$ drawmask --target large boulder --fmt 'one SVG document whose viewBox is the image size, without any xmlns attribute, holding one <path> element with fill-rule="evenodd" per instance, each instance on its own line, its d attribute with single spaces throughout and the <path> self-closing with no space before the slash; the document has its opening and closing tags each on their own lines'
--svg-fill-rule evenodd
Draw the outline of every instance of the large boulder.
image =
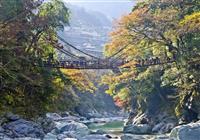
<svg viewBox="0 0 200 140">
<path fill-rule="evenodd" d="M 77 122 L 71 121 L 73 122 L 56 122 L 56 126 L 55 131 L 57 134 L 64 134 L 70 137 L 74 137 L 77 138 L 82 137 L 88 135 L 90 131 L 89 130 L 87 126 L 85 124 Z"/>
<path fill-rule="evenodd" d="M 128 126 L 132 126 L 130 125 L 137 126 L 141 126 L 139 125 L 146 126 L 152 126 L 152 132 L 154 133 L 163 134 L 168 133 L 177 125 L 178 121 L 178 119 L 174 116 L 173 116 L 167 112 L 165 112 L 157 111 L 159 112 L 153 115 L 149 113 L 145 112 L 146 113 L 140 113 L 136 115 L 134 113 L 130 113 L 129 119 L 128 120 L 126 124 Z"/>
<path fill-rule="evenodd" d="M 12 113 L 10 112 L 9 112 L 5 114 L 5 118 L 9 121 L 15 121 L 20 119 L 20 116 Z"/>
<path fill-rule="evenodd" d="M 80 118 L 77 116 L 72 116 L 67 114 L 63 114 L 61 115 L 65 117 L 60 117 L 62 116 L 56 113 L 47 113 L 46 115 L 46 119 L 53 121 L 80 121 Z"/>
<path fill-rule="evenodd" d="M 41 126 L 31 121 L 28 121 L 23 119 L 19 119 L 15 121 L 13 121 L 3 125 L 2 127 L 5 131 L 4 132 L 10 137 L 14 138 L 23 137 L 40 138 L 44 136 L 44 134 L 43 130 Z"/>
<path fill-rule="evenodd" d="M 44 138 L 43 140 L 57 140 L 57 136 L 56 135 L 51 133 L 47 133 Z"/>
<path fill-rule="evenodd" d="M 170 134 L 170 137 L 178 140 L 200 140 L 200 121 L 199 121 L 195 123 L 192 123 L 185 125 L 178 126 L 173 129 L 172 130 Z"/>
<path fill-rule="evenodd" d="M 52 131 L 55 127 L 55 123 L 52 119 L 48 118 L 45 118 L 39 117 L 36 121 L 38 124 L 42 126 L 43 130 L 45 133 L 46 134 Z"/>
<path fill-rule="evenodd" d="M 62 119 L 62 118 L 59 114 L 55 113 L 47 113 L 46 116 L 46 118 L 50 120 L 55 121 Z"/>
<path fill-rule="evenodd" d="M 132 124 L 128 124 L 130 125 L 125 126 L 123 130 L 124 133 L 139 134 L 147 134 L 151 133 L 151 126 L 147 124 L 140 124 L 136 125 Z"/>
<path fill-rule="evenodd" d="M 169 133 L 176 125 L 176 123 L 171 123 L 161 122 L 157 124 L 152 128 L 152 132 L 154 133 L 158 133 L 160 134 Z"/>
</svg>

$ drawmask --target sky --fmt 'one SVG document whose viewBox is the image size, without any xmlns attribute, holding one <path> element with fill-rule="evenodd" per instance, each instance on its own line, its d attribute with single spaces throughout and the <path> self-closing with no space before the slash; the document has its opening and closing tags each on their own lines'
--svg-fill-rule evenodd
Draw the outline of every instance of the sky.
<svg viewBox="0 0 200 140">
<path fill-rule="evenodd" d="M 121 16 L 129 13 L 134 5 L 134 0 L 62 0 L 64 1 L 71 4 L 76 5 L 80 7 L 82 7 L 86 9 L 87 10 L 97 11 L 102 13 L 106 15 L 108 17 L 112 19 L 117 19 L 121 17 Z"/>
</svg>

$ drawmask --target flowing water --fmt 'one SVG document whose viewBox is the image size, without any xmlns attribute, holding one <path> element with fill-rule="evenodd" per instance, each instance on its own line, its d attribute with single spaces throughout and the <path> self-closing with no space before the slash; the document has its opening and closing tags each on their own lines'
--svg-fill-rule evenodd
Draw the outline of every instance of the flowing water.
<svg viewBox="0 0 200 140">
<path fill-rule="evenodd" d="M 112 139 L 109 140 L 121 140 L 121 138 L 119 137 L 121 137 L 123 133 L 123 129 L 124 121 L 110 121 L 112 122 L 100 123 L 92 123 L 88 125 L 89 129 L 93 131 L 102 130 L 108 134 L 108 135 L 112 136 Z M 169 140 L 169 137 L 166 135 L 134 135 L 134 140 Z"/>
<path fill-rule="evenodd" d="M 108 134 L 109 135 L 113 137 L 111 140 L 120 140 L 120 137 L 122 134 L 123 129 L 124 121 L 111 121 L 113 122 L 101 123 L 93 123 L 88 125 L 89 129 L 93 131 L 102 130 Z"/>
</svg>

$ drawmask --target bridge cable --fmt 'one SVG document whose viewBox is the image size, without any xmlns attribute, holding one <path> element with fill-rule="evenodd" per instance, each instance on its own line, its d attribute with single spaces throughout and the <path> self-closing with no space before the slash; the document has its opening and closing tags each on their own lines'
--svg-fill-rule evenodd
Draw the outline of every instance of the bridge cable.
<svg viewBox="0 0 200 140">
<path fill-rule="evenodd" d="M 129 44 L 125 46 L 112 55 L 107 58 L 110 59 L 117 55 L 129 46 L 131 44 Z"/>
<path fill-rule="evenodd" d="M 73 45 L 67 42 L 66 40 L 59 36 L 57 36 L 58 38 L 59 39 L 66 44 L 72 48 L 86 55 L 96 59 L 100 59 L 98 57 L 91 55 L 77 48 Z"/>
<path fill-rule="evenodd" d="M 58 50 L 66 55 L 77 59 L 77 58 L 80 59 L 79 57 L 68 51 L 64 49 L 58 49 L 57 47 Z"/>
</svg>

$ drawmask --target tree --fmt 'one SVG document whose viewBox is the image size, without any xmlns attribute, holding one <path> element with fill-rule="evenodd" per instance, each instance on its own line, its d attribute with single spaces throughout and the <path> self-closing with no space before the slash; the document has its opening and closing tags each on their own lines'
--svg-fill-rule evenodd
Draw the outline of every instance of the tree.
<svg viewBox="0 0 200 140">
<path fill-rule="evenodd" d="M 71 77 L 69 72 L 64 72 L 58 69 L 39 67 L 36 64 L 40 63 L 48 58 L 50 53 L 53 53 L 56 60 L 56 47 L 59 45 L 57 41 L 57 31 L 63 29 L 64 25 L 68 25 L 69 15 L 69 11 L 60 0 L 53 0 L 49 2 L 44 2 L 41 0 L 11 0 L 13 1 L 2 0 L 0 3 L 0 13 L 2 13 L 0 17 L 0 35 L 1 71 L 1 82 L 0 91 L 1 89 L 0 106 L 1 112 L 9 110 L 15 113 L 18 113 L 27 117 L 34 117 L 43 114 L 48 111 L 55 111 L 59 109 L 67 109 L 76 104 L 77 99 L 76 98 L 72 91 L 72 87 L 77 84 L 73 78 Z M 64 99 L 69 102 L 64 104 Z M 83 78 L 80 74 L 78 78 Z M 82 80 L 85 82 L 88 80 Z"/>
<path fill-rule="evenodd" d="M 116 77 L 122 77 L 124 78 L 114 82 L 110 79 L 105 79 L 102 81 L 110 86 L 109 91 L 116 96 L 118 93 L 117 88 L 123 89 L 128 87 L 130 92 L 129 96 L 136 100 L 138 103 L 139 111 L 143 107 L 142 111 L 144 112 L 148 107 L 148 101 L 151 97 L 150 94 L 156 93 L 163 100 L 171 103 L 167 97 L 172 95 L 176 97 L 174 106 L 176 106 L 176 114 L 183 115 L 183 112 L 192 106 L 194 112 L 199 112 L 198 108 L 199 96 L 199 79 L 198 81 L 199 73 L 198 69 L 199 63 L 199 15 L 200 5 L 199 1 L 193 0 L 174 0 L 176 1 L 165 0 L 161 1 L 157 0 L 151 0 L 149 1 L 139 2 L 133 9 L 131 13 L 125 16 L 117 23 L 115 31 L 111 35 L 112 41 L 105 46 L 105 55 L 110 56 L 125 46 L 121 54 L 116 57 L 123 59 L 127 59 L 130 61 L 128 65 L 133 68 L 128 69 L 121 69 L 121 74 Z M 163 63 L 168 59 L 175 60 L 175 62 L 171 64 L 167 64 L 159 66 L 151 66 L 147 68 L 134 68 L 137 64 L 137 60 L 149 60 L 156 57 L 159 58 Z M 174 89 L 172 94 L 167 92 L 166 88 L 169 89 Z M 134 75 L 125 77 L 125 73 L 134 73 Z M 187 107 L 189 100 L 193 100 L 189 104 L 191 105 Z M 124 86 L 117 86 L 122 85 Z"/>
</svg>

